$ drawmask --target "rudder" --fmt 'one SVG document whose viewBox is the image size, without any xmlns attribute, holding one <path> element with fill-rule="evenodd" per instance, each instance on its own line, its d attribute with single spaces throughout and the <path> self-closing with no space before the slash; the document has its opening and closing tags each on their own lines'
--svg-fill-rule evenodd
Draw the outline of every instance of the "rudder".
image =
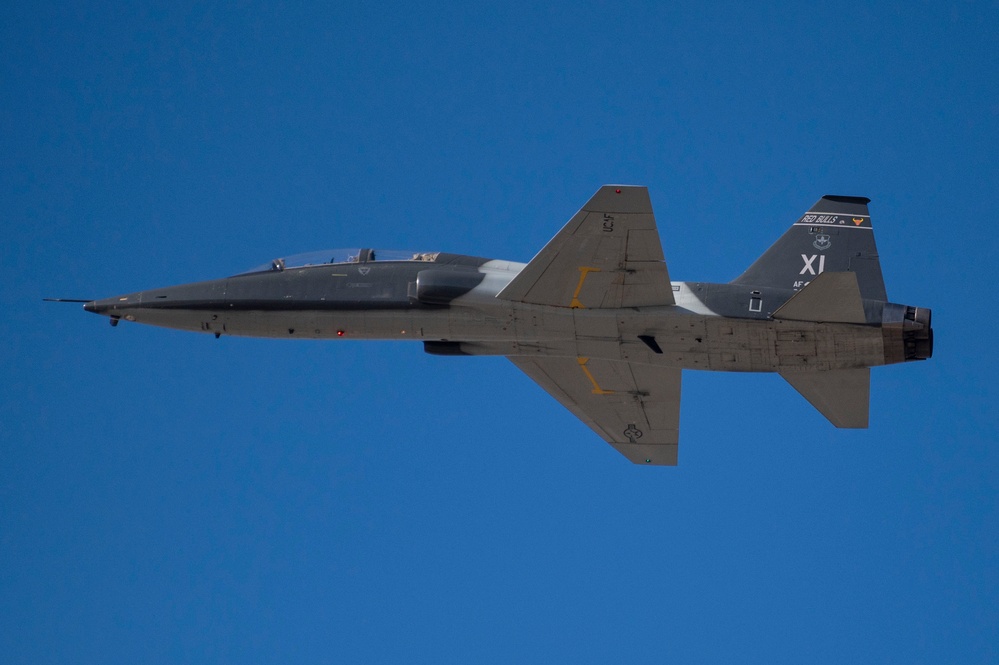
<svg viewBox="0 0 999 665">
<path fill-rule="evenodd" d="M 888 301 L 868 209 L 870 199 L 863 197 L 825 195 L 799 219 L 758 259 L 732 283 L 756 286 L 799 289 L 823 272 L 856 272 L 862 299 Z"/>
</svg>

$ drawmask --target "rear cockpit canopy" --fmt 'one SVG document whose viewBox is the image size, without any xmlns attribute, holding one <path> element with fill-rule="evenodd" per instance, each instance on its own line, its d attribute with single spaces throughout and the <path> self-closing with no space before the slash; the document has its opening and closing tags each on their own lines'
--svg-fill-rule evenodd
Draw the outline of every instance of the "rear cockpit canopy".
<svg viewBox="0 0 999 665">
<path fill-rule="evenodd" d="M 237 274 L 248 274 L 338 264 L 356 264 L 361 263 L 398 261 L 435 262 L 439 253 L 414 252 L 395 250 L 385 250 L 365 248 L 349 248 L 314 251 L 275 259 L 268 263 Z"/>
</svg>

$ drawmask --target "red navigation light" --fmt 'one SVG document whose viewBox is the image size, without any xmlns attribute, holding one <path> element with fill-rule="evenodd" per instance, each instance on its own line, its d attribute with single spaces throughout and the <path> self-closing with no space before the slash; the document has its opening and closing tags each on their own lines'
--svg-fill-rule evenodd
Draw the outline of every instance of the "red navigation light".
<svg viewBox="0 0 999 665">
<path fill-rule="evenodd" d="M 339 337 L 343 337 L 345 333 L 343 329 L 339 329 L 336 331 L 336 335 Z"/>
</svg>

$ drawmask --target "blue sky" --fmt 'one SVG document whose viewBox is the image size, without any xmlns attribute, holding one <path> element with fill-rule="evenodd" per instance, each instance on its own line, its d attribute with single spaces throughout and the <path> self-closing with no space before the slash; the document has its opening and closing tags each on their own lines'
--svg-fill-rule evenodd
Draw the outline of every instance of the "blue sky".
<svg viewBox="0 0 999 665">
<path fill-rule="evenodd" d="M 999 9 L 994 3 L 742 4 L 588 2 L 558 4 L 278 5 L 203 3 L 115 7 L 26 3 L 4 12 L 0 67 L 2 260 L 0 363 L 0 660 L 11 663 L 112 662 L 816 662 L 983 663 L 999 661 L 999 424 L 992 325 L 998 244 L 993 220 L 999 140 Z M 822 194 L 868 195 L 891 300 L 934 308 L 936 358 L 873 371 L 871 429 L 837 431 L 777 376 L 685 373 L 679 468 L 632 467 L 503 358 L 430 358 L 415 344 L 224 339 L 106 321 L 41 297 L 95 297 L 227 275 L 282 255 L 339 245 L 436 250 L 527 261 L 601 184 L 613 182 L 649 185 L 672 278 L 728 282 Z"/>
</svg>

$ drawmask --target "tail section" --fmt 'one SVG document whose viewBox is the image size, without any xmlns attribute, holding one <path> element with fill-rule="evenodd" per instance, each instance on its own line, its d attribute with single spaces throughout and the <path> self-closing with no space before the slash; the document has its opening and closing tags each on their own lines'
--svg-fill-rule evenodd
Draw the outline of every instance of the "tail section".
<svg viewBox="0 0 999 665">
<path fill-rule="evenodd" d="M 848 272 L 823 272 L 796 293 L 772 314 L 772 318 L 779 319 L 833 323 L 852 323 L 863 324 L 867 322 L 856 273 Z"/>
<path fill-rule="evenodd" d="M 867 205 L 870 199 L 859 197 L 826 195 L 815 204 L 758 259 L 732 283 L 755 286 L 800 289 L 823 272 L 855 272 L 862 299 L 888 301 Z"/>
<path fill-rule="evenodd" d="M 839 428 L 867 428 L 869 420 L 870 386 L 870 368 L 865 368 L 854 369 L 802 372 L 781 372 L 781 376 L 804 397 L 834 425 Z"/>
</svg>

